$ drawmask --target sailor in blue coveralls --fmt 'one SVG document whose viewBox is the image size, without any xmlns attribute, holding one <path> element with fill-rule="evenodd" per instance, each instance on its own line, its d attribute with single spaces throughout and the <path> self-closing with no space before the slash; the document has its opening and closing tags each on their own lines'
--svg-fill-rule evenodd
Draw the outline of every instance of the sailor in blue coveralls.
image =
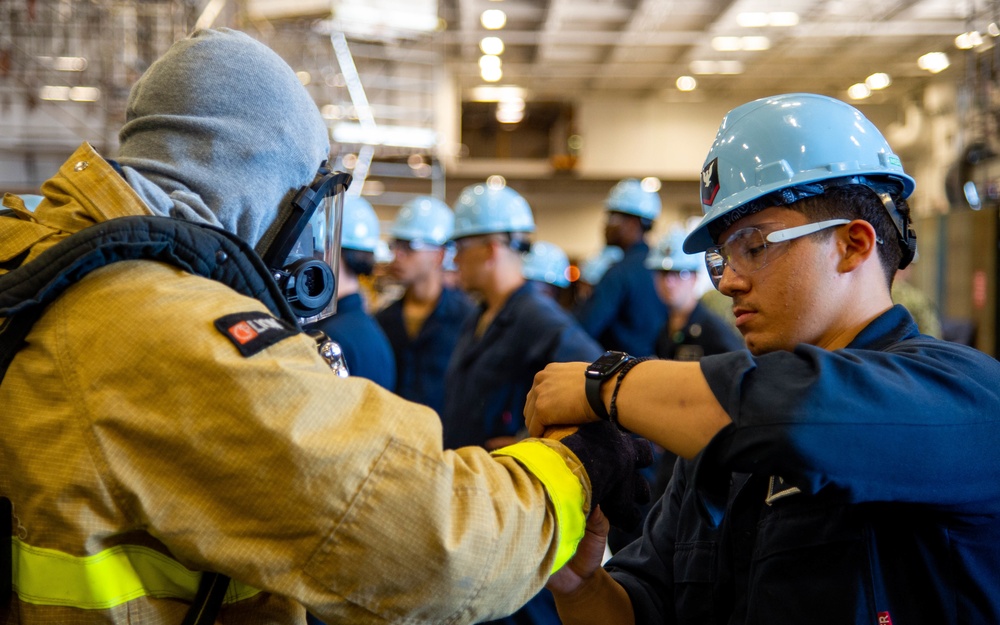
<svg viewBox="0 0 1000 625">
<path fill-rule="evenodd" d="M 638 179 L 624 179 L 611 190 L 606 200 L 607 216 L 605 235 L 607 245 L 618 247 L 624 251 L 623 259 L 610 267 L 594 288 L 592 294 L 576 312 L 577 319 L 585 330 L 607 349 L 624 351 L 637 356 L 654 355 L 656 335 L 666 320 L 668 311 L 656 293 L 651 272 L 644 265 L 649 248 L 644 238 L 661 210 L 661 201 L 657 192 L 645 189 Z"/>
<path fill-rule="evenodd" d="M 627 360 L 612 383 L 601 383 L 593 396 L 624 427 L 682 456 L 670 485 L 648 517 L 642 536 L 601 567 L 607 523 L 595 512 L 575 557 L 549 581 L 564 624 L 610 623 L 923 624 L 1000 623 L 1000 362 L 973 348 L 921 335 L 907 309 L 892 303 L 889 289 L 896 271 L 911 262 L 917 246 L 906 200 L 915 185 L 876 127 L 847 103 L 814 94 L 787 94 L 758 100 L 734 109 L 724 119 L 702 170 L 704 220 L 685 240 L 686 252 L 706 252 L 706 265 L 717 288 L 732 299 L 733 313 L 749 350 L 703 357 L 699 362 Z M 540 373 L 525 407 L 530 432 L 537 435 L 547 426 L 597 419 L 586 393 L 585 363 L 559 363 Z"/>
<path fill-rule="evenodd" d="M 442 413 L 445 448 L 478 445 L 493 449 L 507 445 L 523 434 L 523 403 L 536 373 L 551 362 L 596 359 L 603 351 L 553 299 L 539 293 L 522 276 L 522 255 L 529 247 L 527 236 L 535 228 L 529 204 L 512 188 L 475 184 L 463 190 L 455 205 L 455 227 L 453 235 L 457 251 L 455 259 L 462 287 L 481 295 L 483 304 L 466 323 L 447 371 L 445 407 Z M 507 625 L 555 625 L 559 623 L 550 594 L 544 590 L 517 612 L 500 623 Z"/>
<path fill-rule="evenodd" d="M 474 304 L 463 292 L 443 285 L 443 262 L 454 225 L 454 215 L 449 206 L 439 199 L 428 196 L 420 196 L 406 202 L 401 208 L 390 230 L 391 246 L 394 256 L 388 272 L 394 281 L 405 288 L 403 296 L 376 314 L 376 319 L 386 333 L 395 355 L 397 384 L 396 393 L 405 398 L 430 407 L 440 414 L 444 404 L 444 379 L 447 366 L 465 321 L 474 311 Z"/>
<path fill-rule="evenodd" d="M 359 196 L 350 195 L 345 198 L 341 242 L 341 256 L 338 273 L 338 296 L 336 313 L 306 328 L 322 330 L 331 339 L 340 345 L 350 374 L 371 380 L 393 392 L 396 386 L 395 360 L 387 337 L 375 320 L 367 313 L 360 289 L 359 275 L 371 275 L 374 268 L 376 247 L 380 236 L 378 219 L 371 204 Z"/>
</svg>

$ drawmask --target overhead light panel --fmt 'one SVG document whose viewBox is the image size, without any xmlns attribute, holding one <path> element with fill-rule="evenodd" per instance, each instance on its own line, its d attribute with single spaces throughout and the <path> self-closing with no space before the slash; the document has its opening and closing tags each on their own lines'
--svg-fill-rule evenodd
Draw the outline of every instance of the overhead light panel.
<svg viewBox="0 0 1000 625">
<path fill-rule="evenodd" d="M 938 73 L 950 66 L 950 62 L 945 52 L 931 52 L 920 56 L 917 62 L 919 68 L 934 74 Z"/>
<path fill-rule="evenodd" d="M 697 86 L 697 81 L 693 76 L 680 76 L 675 82 L 677 89 L 683 92 L 689 92 L 695 90 Z"/>
<path fill-rule="evenodd" d="M 746 28 L 783 27 L 789 27 L 799 24 L 799 17 L 796 12 L 781 11 L 779 12 L 744 12 L 737 15 L 737 22 L 739 26 Z"/>
<path fill-rule="evenodd" d="M 490 67 L 486 68 L 481 68 L 481 78 L 486 82 L 497 82 L 503 77 L 502 69 L 499 67 Z"/>
<path fill-rule="evenodd" d="M 982 36 L 978 31 L 970 31 L 959 35 L 955 39 L 955 45 L 958 49 L 967 50 L 982 45 L 983 41 Z"/>
<path fill-rule="evenodd" d="M 871 94 L 870 88 L 863 83 L 857 83 L 848 88 L 847 93 L 850 98 L 854 100 L 859 100 L 868 98 Z"/>
<path fill-rule="evenodd" d="M 503 10 L 495 9 L 490 9 L 484 11 L 481 15 L 481 23 L 483 27 L 489 30 L 498 30 L 503 28 L 506 24 L 507 17 Z"/>
<path fill-rule="evenodd" d="M 480 56 L 479 63 L 480 70 L 495 69 L 500 69 L 502 65 L 501 57 L 494 55 L 487 55 Z"/>
<path fill-rule="evenodd" d="M 866 78 L 865 85 L 872 90 L 878 90 L 886 88 L 891 85 L 892 81 L 890 76 L 888 74 L 879 72 L 880 73 L 874 73 Z"/>
<path fill-rule="evenodd" d="M 755 51 L 766 50 L 770 48 L 770 42 L 769 38 L 762 36 L 737 37 L 733 36 L 719 36 L 713 38 L 711 44 L 713 49 L 723 52 L 746 51 Z"/>
<path fill-rule="evenodd" d="M 483 53 L 487 55 L 498 55 L 502 54 L 505 48 L 503 40 L 498 37 L 492 36 L 484 37 L 480 42 L 480 48 Z"/>
</svg>

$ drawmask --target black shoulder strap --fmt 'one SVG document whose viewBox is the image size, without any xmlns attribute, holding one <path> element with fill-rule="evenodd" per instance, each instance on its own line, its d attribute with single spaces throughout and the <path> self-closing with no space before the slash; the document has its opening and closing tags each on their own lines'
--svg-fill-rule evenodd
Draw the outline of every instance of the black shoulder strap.
<svg viewBox="0 0 1000 625">
<path fill-rule="evenodd" d="M 117 261 L 145 259 L 161 261 L 178 267 L 190 273 L 222 282 L 241 293 L 259 300 L 276 316 L 298 328 L 297 319 L 285 300 L 267 268 L 249 245 L 234 235 L 218 228 L 165 217 L 131 216 L 114 219 L 82 230 L 44 252 L 32 262 L 0 277 L 0 358 L 0 380 L 33 324 L 46 306 L 54 300 L 67 288 L 94 270 Z"/>
<path fill-rule="evenodd" d="M 263 262 L 243 240 L 221 229 L 164 217 L 133 216 L 115 219 L 84 229 L 42 253 L 37 259 L 0 277 L 0 381 L 33 325 L 48 304 L 55 300 L 64 290 L 94 270 L 117 261 L 145 259 L 161 261 L 178 267 L 190 273 L 222 282 L 239 292 L 263 302 L 273 314 L 298 328 L 298 322 Z M 222 604 L 230 581 L 225 575 L 205 572 L 202 577 L 198 593 L 182 625 L 207 625 L 213 623 Z M 0 609 L 6 609 L 12 597 L 12 507 L 7 497 L 0 500 Z"/>
</svg>

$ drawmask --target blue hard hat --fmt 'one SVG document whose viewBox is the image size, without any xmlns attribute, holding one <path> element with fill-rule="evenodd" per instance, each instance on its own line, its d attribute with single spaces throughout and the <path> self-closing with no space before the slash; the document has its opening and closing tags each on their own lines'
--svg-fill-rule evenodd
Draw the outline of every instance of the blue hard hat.
<svg viewBox="0 0 1000 625">
<path fill-rule="evenodd" d="M 418 241 L 438 246 L 442 246 L 451 238 L 454 227 L 455 217 L 449 206 L 444 202 L 432 196 L 421 196 L 410 200 L 402 205 L 390 230 L 390 235 L 395 239 L 407 241 Z"/>
<path fill-rule="evenodd" d="M 511 188 L 505 186 L 497 188 L 481 183 L 466 187 L 461 193 L 454 206 L 455 224 L 452 239 L 484 234 L 517 232 L 530 233 L 536 229 L 530 207 L 523 197 Z"/>
<path fill-rule="evenodd" d="M 623 259 L 624 253 L 622 249 L 616 246 L 607 246 L 601 252 L 585 261 L 580 268 L 580 281 L 593 285 L 596 285 L 611 266 Z"/>
<path fill-rule="evenodd" d="M 683 228 L 678 226 L 670 229 L 656 245 L 650 249 L 644 264 L 647 269 L 662 271 L 679 271 L 697 272 L 703 265 L 703 254 L 689 254 L 683 251 L 683 244 L 687 233 Z"/>
<path fill-rule="evenodd" d="M 661 201 L 659 193 L 643 189 L 641 181 L 630 178 L 621 180 L 611 190 L 605 201 L 606 210 L 628 214 L 652 221 L 658 217 L 661 211 Z"/>
<path fill-rule="evenodd" d="M 349 195 L 344 198 L 341 244 L 342 248 L 374 253 L 378 244 L 380 233 L 379 221 L 371 203 L 359 196 Z"/>
<path fill-rule="evenodd" d="M 914 180 L 904 172 L 900 161 L 876 127 L 855 108 L 841 101 L 821 95 L 797 93 L 762 98 L 733 109 L 724 118 L 704 163 L 701 178 L 701 195 L 704 218 L 684 242 L 684 250 L 691 253 L 703 251 L 714 243 L 708 225 L 731 213 L 722 223 L 730 223 L 743 216 L 738 210 L 747 203 L 774 192 L 786 191 L 791 201 L 824 192 L 823 181 L 848 180 L 855 178 L 859 184 L 891 186 L 905 198 L 911 194 L 915 185 Z"/>
<path fill-rule="evenodd" d="M 543 241 L 537 241 L 532 243 L 530 250 L 523 257 L 522 273 L 525 279 L 543 282 L 562 288 L 568 287 L 570 283 L 567 274 L 569 267 L 569 262 L 566 254 L 558 245 Z"/>
</svg>

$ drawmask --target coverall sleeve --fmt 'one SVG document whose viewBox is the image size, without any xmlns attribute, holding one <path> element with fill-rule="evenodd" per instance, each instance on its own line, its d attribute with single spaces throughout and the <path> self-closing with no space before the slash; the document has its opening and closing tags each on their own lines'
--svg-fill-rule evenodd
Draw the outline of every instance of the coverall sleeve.
<svg viewBox="0 0 1000 625">
<path fill-rule="evenodd" d="M 213 322 L 232 313 L 264 310 L 261 304 L 217 284 L 152 262 L 122 262 L 94 274 L 59 300 L 64 371 L 76 384 L 67 389 L 87 416 L 87 435 L 95 463 L 131 527 L 154 535 L 188 568 L 219 571 L 261 590 L 295 598 L 330 623 L 474 623 L 512 612 L 538 591 L 557 562 L 567 518 L 582 528 L 589 488 L 578 460 L 561 444 L 544 444 L 550 475 L 538 477 L 515 454 L 493 457 L 478 447 L 443 452 L 440 419 L 433 411 L 395 396 L 365 379 L 335 377 L 317 354 L 313 340 L 297 333 L 245 357 Z M 547 491 L 559 478 L 566 489 L 561 519 Z"/>
<path fill-rule="evenodd" d="M 898 342 L 883 351 L 851 348 L 833 351 L 802 345 L 793 352 L 776 352 L 755 358 L 745 351 L 702 358 L 701 365 L 709 385 L 734 422 L 715 437 L 705 452 L 719 469 L 714 473 L 719 481 L 727 480 L 730 471 L 777 474 L 809 494 L 825 489 L 849 502 L 894 501 L 930 504 L 957 511 L 1000 512 L 1000 458 L 995 451 L 1000 434 L 1000 363 L 975 349 L 923 337 Z M 724 493 L 724 484 L 705 484 L 708 489 Z"/>
</svg>

